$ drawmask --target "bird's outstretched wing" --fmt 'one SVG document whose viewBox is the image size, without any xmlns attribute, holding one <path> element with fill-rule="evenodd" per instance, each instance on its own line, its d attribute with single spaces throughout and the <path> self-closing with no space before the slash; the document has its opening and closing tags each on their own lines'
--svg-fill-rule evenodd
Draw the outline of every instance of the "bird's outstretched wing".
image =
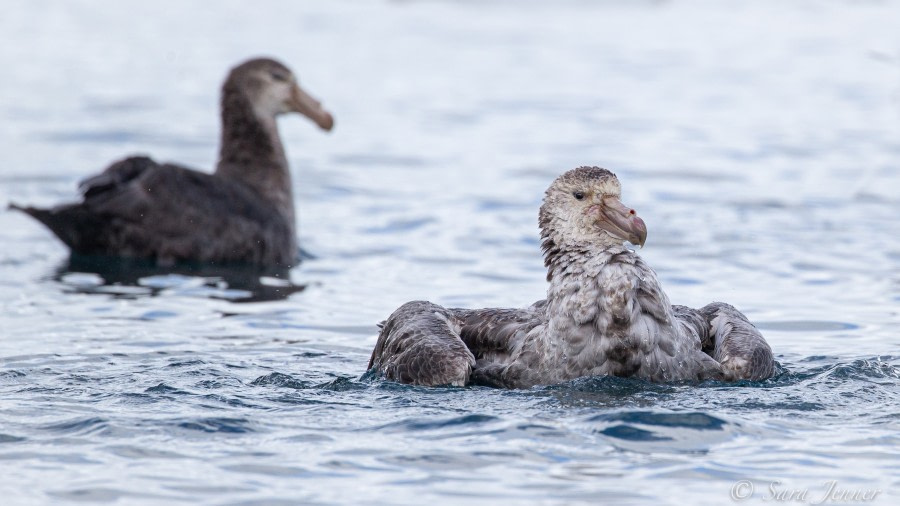
<svg viewBox="0 0 900 506">
<path fill-rule="evenodd" d="M 691 332 L 699 337 L 703 351 L 718 362 L 727 380 L 760 380 L 770 378 L 775 372 L 775 361 L 771 348 L 760 333 L 741 312 L 726 303 L 714 302 L 698 310 L 682 306 L 672 305 L 676 318 L 687 332 Z"/>
<path fill-rule="evenodd" d="M 368 368 L 377 370 L 389 380 L 418 385 L 450 385 L 463 386 L 468 384 L 476 360 L 460 337 L 461 322 L 452 311 L 435 304 L 423 301 L 413 301 L 405 304 L 392 313 L 382 326 L 377 343 L 370 359 Z"/>
<path fill-rule="evenodd" d="M 460 334 L 462 339 L 476 359 L 476 365 L 473 371 L 472 383 L 500 387 L 513 387 L 517 385 L 518 378 L 509 377 L 508 365 L 515 350 L 524 343 L 526 337 L 535 327 L 546 323 L 546 300 L 541 300 L 528 307 L 517 309 L 497 308 L 475 309 L 453 309 L 454 314 L 462 323 Z"/>
<path fill-rule="evenodd" d="M 525 309 L 448 309 L 429 302 L 415 301 L 402 305 L 385 321 L 369 363 L 369 369 L 375 368 L 388 379 L 405 383 L 425 385 L 464 385 L 472 383 L 506 386 L 500 374 L 512 350 L 528 331 L 542 322 L 546 301 L 540 301 Z"/>
<path fill-rule="evenodd" d="M 545 318 L 546 300 L 541 300 L 528 307 L 520 309 L 497 308 L 475 309 L 452 309 L 453 313 L 462 323 L 460 336 L 477 359 L 485 358 L 495 354 L 509 354 L 512 342 L 518 336 L 543 322 Z"/>
</svg>

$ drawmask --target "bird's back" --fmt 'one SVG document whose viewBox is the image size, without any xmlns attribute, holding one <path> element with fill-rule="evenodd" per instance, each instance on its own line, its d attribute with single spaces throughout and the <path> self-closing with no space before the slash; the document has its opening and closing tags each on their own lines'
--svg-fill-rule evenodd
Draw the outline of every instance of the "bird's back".
<svg viewBox="0 0 900 506">
<path fill-rule="evenodd" d="M 168 164 L 158 164 L 146 157 L 131 157 L 114 164 L 102 173 L 84 181 L 81 186 L 84 201 L 50 209 L 18 208 L 42 222 L 76 253 L 88 255 L 109 255 L 155 259 L 162 264 L 185 261 L 274 265 L 291 265 L 296 257 L 296 242 L 292 224 L 273 206 L 249 188 L 223 178 Z"/>
</svg>

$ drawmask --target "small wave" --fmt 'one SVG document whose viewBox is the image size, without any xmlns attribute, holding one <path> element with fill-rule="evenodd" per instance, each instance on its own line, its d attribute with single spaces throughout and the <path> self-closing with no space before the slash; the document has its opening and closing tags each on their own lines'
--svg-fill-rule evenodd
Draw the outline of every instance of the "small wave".
<svg viewBox="0 0 900 506">
<path fill-rule="evenodd" d="M 115 502 L 124 496 L 133 495 L 123 490 L 98 487 L 100 488 L 85 488 L 60 491 L 50 491 L 48 494 L 65 500 L 94 503 Z"/>
<path fill-rule="evenodd" d="M 314 387 L 317 389 L 338 392 L 357 390 L 362 390 L 367 388 L 367 386 L 358 382 L 351 377 L 347 376 L 342 376 L 325 383 L 318 384 Z"/>
<path fill-rule="evenodd" d="M 603 435 L 619 439 L 631 441 L 672 441 L 674 438 L 663 436 L 656 436 L 653 432 L 626 425 L 617 425 L 598 431 Z"/>
<path fill-rule="evenodd" d="M 196 359 L 191 360 L 181 360 L 172 362 L 167 365 L 167 367 L 173 368 L 191 366 L 200 365 L 204 365 L 207 363 L 202 360 Z"/>
<path fill-rule="evenodd" d="M 381 430 L 390 432 L 425 431 L 437 431 L 449 428 L 456 428 L 464 426 L 470 427 L 484 424 L 498 420 L 498 418 L 491 415 L 473 414 L 454 417 L 429 420 L 424 420 L 421 418 L 411 418 L 391 423 L 375 428 L 375 430 Z"/>
<path fill-rule="evenodd" d="M 848 363 L 832 364 L 814 368 L 808 371 L 804 376 L 822 379 L 857 380 L 871 382 L 875 380 L 885 379 L 894 380 L 900 379 L 900 368 L 887 362 L 895 359 L 890 357 L 861 358 Z"/>
<path fill-rule="evenodd" d="M 688 452 L 692 453 L 708 451 L 712 447 L 730 439 L 739 431 L 738 425 L 716 416 L 700 411 L 687 412 L 650 410 L 627 410 L 592 416 L 585 421 L 587 430 L 603 438 L 611 444 L 621 449 L 643 452 Z"/>
<path fill-rule="evenodd" d="M 828 372 L 831 377 L 843 379 L 856 379 L 860 380 L 881 379 L 900 379 L 900 368 L 889 363 L 890 360 L 895 360 L 895 357 L 875 357 L 870 359 L 859 359 L 847 364 L 839 364 L 832 366 Z"/>
<path fill-rule="evenodd" d="M 159 383 L 158 385 L 145 389 L 143 393 L 158 394 L 166 394 L 183 395 L 187 395 L 191 393 L 168 385 L 164 383 Z"/>
<path fill-rule="evenodd" d="M 9 443 L 15 443 L 25 441 L 26 438 L 7 434 L 0 433 L 0 444 Z"/>
<path fill-rule="evenodd" d="M 643 411 L 626 411 L 596 415 L 587 419 L 588 424 L 600 424 L 593 432 L 615 440 L 634 443 L 663 442 L 673 442 L 673 448 L 687 449 L 701 447 L 710 439 L 709 435 L 701 436 L 699 431 L 715 431 L 723 433 L 730 422 L 702 412 L 663 412 Z M 712 439 L 720 439 L 725 436 L 717 436 Z"/>
<path fill-rule="evenodd" d="M 312 384 L 309 382 L 297 379 L 290 375 L 277 372 L 274 372 L 267 375 L 258 377 L 251 382 L 250 385 L 257 386 L 269 386 L 282 387 L 296 389 L 305 389 L 312 388 Z"/>
<path fill-rule="evenodd" d="M 105 503 L 114 503 L 126 498 L 132 500 L 127 502 L 145 502 L 149 499 L 156 499 L 157 501 L 169 503 L 180 498 L 169 495 L 165 495 L 153 493 L 137 492 L 122 489 L 101 487 L 95 487 L 91 488 L 74 488 L 66 490 L 47 491 L 48 495 L 68 501 L 94 504 Z"/>
<path fill-rule="evenodd" d="M 183 421 L 176 424 L 179 428 L 208 433 L 246 433 L 255 432 L 251 425 L 250 421 L 242 418 L 203 418 L 193 420 Z"/>
<path fill-rule="evenodd" d="M 243 474 L 247 473 L 282 478 L 312 478 L 328 476 L 347 476 L 347 474 L 329 472 L 329 473 L 313 471 L 303 468 L 295 466 L 277 465 L 247 464 L 237 464 L 233 465 L 222 466 L 222 469 L 233 472 Z M 264 504 L 277 504 L 277 502 L 271 503 L 267 500 Z M 297 504 L 292 502 L 286 502 L 283 504 Z"/>
<path fill-rule="evenodd" d="M 597 421 L 618 422 L 666 427 L 677 427 L 701 430 L 722 430 L 729 423 L 724 420 L 701 412 L 671 413 L 662 413 L 650 411 L 630 411 L 598 415 L 587 420 L 593 422 Z"/>
<path fill-rule="evenodd" d="M 578 378 L 562 384 L 537 387 L 537 390 L 552 392 L 571 392 L 594 393 L 623 397 L 643 393 L 671 393 L 676 391 L 678 383 L 654 383 L 646 380 L 635 378 L 626 378 L 614 376 L 592 376 Z"/>
<path fill-rule="evenodd" d="M 306 351 L 304 352 L 297 353 L 293 356 L 300 358 L 316 358 L 328 356 L 328 353 L 323 352 L 319 351 Z"/>
<path fill-rule="evenodd" d="M 254 386 L 266 387 L 271 386 L 288 388 L 298 390 L 315 390 L 320 391 L 343 392 L 357 390 L 363 390 L 369 388 L 367 384 L 349 376 L 340 376 L 326 382 L 318 383 L 314 383 L 310 381 L 298 379 L 290 375 L 278 372 L 274 372 L 267 375 L 256 378 L 250 384 Z"/>
<path fill-rule="evenodd" d="M 15 370 L 10 370 L 8 371 L 4 371 L 0 372 L 0 381 L 13 380 L 27 376 L 25 373 Z"/>
<path fill-rule="evenodd" d="M 811 356 L 799 361 L 799 363 L 815 363 L 825 361 L 829 363 L 804 370 L 793 372 L 784 371 L 770 380 L 774 385 L 795 384 L 810 380 L 860 380 L 870 382 L 874 380 L 884 379 L 895 380 L 900 379 L 900 368 L 890 362 L 898 361 L 898 357 L 888 356 L 879 356 L 867 358 L 861 358 L 848 362 L 832 362 L 837 357 L 825 356 Z"/>
<path fill-rule="evenodd" d="M 206 401 L 215 403 L 213 406 L 205 403 L 201 406 L 205 407 L 209 407 L 216 409 L 222 405 L 234 408 L 256 408 L 260 406 L 248 403 L 236 397 L 214 394 L 202 395 L 201 398 Z"/>
<path fill-rule="evenodd" d="M 135 460 L 144 459 L 175 459 L 188 458 L 186 455 L 179 453 L 162 449 L 156 449 L 151 447 L 131 445 L 111 445 L 103 448 L 104 451 L 111 453 L 122 458 Z"/>
<path fill-rule="evenodd" d="M 62 422 L 45 425 L 43 429 L 50 432 L 69 435 L 83 435 L 101 431 L 108 428 L 108 423 L 105 419 L 97 417 L 90 417 L 88 418 L 78 418 Z"/>
</svg>

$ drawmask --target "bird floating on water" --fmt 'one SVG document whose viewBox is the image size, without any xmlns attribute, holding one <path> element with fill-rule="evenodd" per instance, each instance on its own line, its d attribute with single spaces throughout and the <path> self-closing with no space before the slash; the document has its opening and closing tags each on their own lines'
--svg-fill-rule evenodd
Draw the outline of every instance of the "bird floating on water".
<svg viewBox="0 0 900 506">
<path fill-rule="evenodd" d="M 265 57 L 247 61 L 231 69 L 221 89 L 221 142 L 218 162 L 214 174 L 203 173 L 170 163 L 158 163 L 147 157 L 137 156 L 118 161 L 101 173 L 81 182 L 82 202 L 45 209 L 9 205 L 41 221 L 76 254 L 113 256 L 150 259 L 163 266 L 185 261 L 222 264 L 235 263 L 274 267 L 289 267 L 297 262 L 298 248 L 291 176 L 275 118 L 283 114 L 297 112 L 311 119 L 323 130 L 330 131 L 334 124 L 333 116 L 300 87 L 292 72 L 280 62 Z"/>
<path fill-rule="evenodd" d="M 714 302 L 698 310 L 670 304 L 654 272 L 639 255 L 624 246 L 624 241 L 643 246 L 647 232 L 644 222 L 620 200 L 621 186 L 613 172 L 595 167 L 581 167 L 562 174 L 547 190 L 538 216 L 548 283 L 547 298 L 523 309 L 452 309 L 419 300 L 402 305 L 383 324 L 368 366 L 390 380 L 419 385 L 455 385 L 482 384 L 511 388 L 525 388 L 537 385 L 555 384 L 586 376 L 634 377 L 655 382 L 715 380 L 762 380 L 774 375 L 775 361 L 769 344 L 743 314 L 726 303 Z"/>
</svg>

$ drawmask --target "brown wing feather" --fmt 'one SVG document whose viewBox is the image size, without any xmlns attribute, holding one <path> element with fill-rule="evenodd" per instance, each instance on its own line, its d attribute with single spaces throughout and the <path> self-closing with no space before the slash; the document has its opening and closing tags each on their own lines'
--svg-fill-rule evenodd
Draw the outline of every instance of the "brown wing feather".
<svg viewBox="0 0 900 506">
<path fill-rule="evenodd" d="M 530 330 L 544 321 L 546 301 L 541 300 L 526 308 L 518 309 L 497 308 L 475 309 L 453 309 L 454 314 L 462 323 L 460 334 L 467 346 L 477 359 L 487 358 L 498 355 L 506 356 L 517 342 L 517 338 Z"/>
<path fill-rule="evenodd" d="M 699 337 L 702 347 L 702 351 L 719 363 L 727 380 L 760 380 L 770 378 L 775 373 L 775 362 L 772 350 L 761 334 L 739 310 L 725 303 L 714 302 L 698 310 L 682 306 L 672 305 L 675 316 L 685 330 Z"/>
<path fill-rule="evenodd" d="M 461 323 L 452 311 L 432 303 L 423 301 L 413 301 L 405 304 L 399 308 L 385 321 L 369 363 L 369 369 L 376 369 L 389 380 L 418 385 L 453 385 L 462 386 L 467 385 L 476 360 L 459 335 Z"/>
<path fill-rule="evenodd" d="M 115 163 L 102 173 L 86 180 L 81 185 L 84 202 L 44 210 L 28 208 L 22 209 L 43 222 L 76 253 L 154 258 L 164 263 L 183 260 L 207 262 L 239 262 L 266 265 L 292 265 L 296 257 L 296 240 L 293 236 L 292 227 L 273 206 L 247 188 L 222 178 L 173 165 L 160 165 L 145 157 L 133 157 Z"/>
<path fill-rule="evenodd" d="M 713 358 L 720 363 L 724 372 L 734 380 L 760 380 L 770 378 L 775 373 L 775 362 L 772 350 L 756 327 L 747 319 L 745 315 L 729 304 L 715 301 L 699 310 L 709 322 L 710 333 L 714 335 L 714 343 Z"/>
</svg>

